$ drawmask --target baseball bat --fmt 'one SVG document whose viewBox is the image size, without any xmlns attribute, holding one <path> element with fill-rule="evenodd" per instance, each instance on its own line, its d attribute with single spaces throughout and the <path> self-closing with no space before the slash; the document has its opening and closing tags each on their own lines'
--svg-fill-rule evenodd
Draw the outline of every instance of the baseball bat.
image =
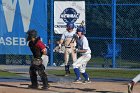
<svg viewBox="0 0 140 93">
<path fill-rule="evenodd" d="M 84 26 L 84 20 L 82 20 L 82 23 L 81 21 L 80 26 Z"/>
</svg>

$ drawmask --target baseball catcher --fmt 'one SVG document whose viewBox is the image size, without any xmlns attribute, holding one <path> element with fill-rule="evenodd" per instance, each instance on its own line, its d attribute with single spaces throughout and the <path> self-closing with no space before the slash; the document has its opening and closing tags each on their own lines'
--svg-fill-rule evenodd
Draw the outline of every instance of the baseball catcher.
<svg viewBox="0 0 140 93">
<path fill-rule="evenodd" d="M 29 88 L 34 88 L 34 89 L 38 88 L 37 75 L 38 74 L 36 73 L 37 71 L 43 83 L 43 85 L 42 89 L 48 89 L 49 85 L 48 83 L 47 74 L 45 72 L 45 65 L 43 63 L 45 62 L 44 59 L 46 60 L 48 58 L 47 56 L 47 52 L 46 47 L 40 39 L 40 37 L 37 37 L 37 31 L 33 30 L 29 30 L 27 33 L 28 37 L 27 36 L 27 41 L 29 41 L 29 45 L 30 49 L 33 54 L 34 59 L 32 60 L 29 70 L 30 77 L 31 81 L 31 85 L 29 85 Z M 46 64 L 48 61 L 45 63 Z"/>
<path fill-rule="evenodd" d="M 72 30 L 74 29 L 74 24 L 72 23 L 67 23 L 66 27 L 67 33 L 66 31 L 63 35 L 62 33 L 62 36 L 60 40 L 59 46 L 61 49 L 62 43 L 64 43 L 65 49 L 64 55 L 65 65 L 65 72 L 66 72 L 65 76 L 68 76 L 70 74 L 70 70 L 69 69 L 70 65 L 68 64 L 70 53 L 72 56 L 73 63 L 76 61 L 77 57 L 77 53 L 74 51 L 76 46 L 76 41 L 74 36 L 76 32 L 77 31 Z"/>
</svg>

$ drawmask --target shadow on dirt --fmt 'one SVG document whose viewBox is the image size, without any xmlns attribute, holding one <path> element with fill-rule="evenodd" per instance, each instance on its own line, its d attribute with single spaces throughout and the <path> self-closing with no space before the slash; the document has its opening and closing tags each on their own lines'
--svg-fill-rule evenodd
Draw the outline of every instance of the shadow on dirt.
<svg viewBox="0 0 140 93">
<path fill-rule="evenodd" d="M 96 89 L 86 88 L 81 89 L 83 88 L 69 88 L 57 86 L 50 86 L 52 87 L 60 89 L 72 89 L 79 90 L 83 93 L 83 92 L 87 93 L 85 92 L 94 93 L 122 93 L 124 92 L 119 92 L 107 91 L 96 91 Z M 73 93 L 71 92 L 64 92 L 67 93 Z"/>
<path fill-rule="evenodd" d="M 67 90 L 71 89 L 74 90 L 72 89 L 79 90 L 82 92 L 86 92 L 84 93 L 88 92 L 91 93 L 89 92 L 94 93 L 123 93 L 125 92 L 120 92 L 106 91 L 96 91 L 96 89 L 86 88 L 81 89 L 83 88 L 69 88 L 57 86 L 50 86 L 51 89 L 51 87 L 58 88 L 58 90 L 65 89 L 69 89 Z M 26 87 L 30 84 L 20 84 L 20 86 L 12 85 L 4 84 L 0 84 L 0 86 L 9 87 L 11 87 L 23 89 L 31 89 L 31 88 Z M 55 90 L 50 89 L 48 89 L 48 91 L 56 92 L 60 92 Z M 47 91 L 45 90 L 44 90 L 37 88 L 39 89 L 33 89 L 34 90 L 38 90 Z M 74 93 L 72 92 L 64 92 L 67 93 Z M 62 91 L 61 93 L 63 93 Z"/>
<path fill-rule="evenodd" d="M 13 85 L 4 84 L 0 84 L 0 86 L 6 87 L 10 87 L 22 89 L 26 89 L 39 90 L 46 91 L 46 90 L 39 88 L 35 89 L 29 88 L 28 87 L 29 84 L 20 84 L 19 86 Z"/>
</svg>

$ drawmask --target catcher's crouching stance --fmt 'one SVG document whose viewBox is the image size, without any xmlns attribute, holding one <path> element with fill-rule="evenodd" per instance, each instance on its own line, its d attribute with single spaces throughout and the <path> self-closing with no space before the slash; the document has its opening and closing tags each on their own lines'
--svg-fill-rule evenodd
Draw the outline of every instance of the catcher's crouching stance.
<svg viewBox="0 0 140 93">
<path fill-rule="evenodd" d="M 34 59 L 32 60 L 31 65 L 29 71 L 31 81 L 31 85 L 29 85 L 29 88 L 36 88 L 34 89 L 38 88 L 37 75 L 36 71 L 38 71 L 38 73 L 43 83 L 43 85 L 42 89 L 48 89 L 49 87 L 47 76 L 47 74 L 45 72 L 45 66 L 43 64 L 44 60 L 42 60 L 42 56 L 45 57 L 45 56 L 47 57 L 46 53 L 47 53 L 46 47 L 40 39 L 40 37 L 37 37 L 37 31 L 33 30 L 29 30 L 27 33 L 28 37 L 27 36 L 27 41 L 29 41 L 29 46 L 31 51 L 32 51 Z"/>
</svg>

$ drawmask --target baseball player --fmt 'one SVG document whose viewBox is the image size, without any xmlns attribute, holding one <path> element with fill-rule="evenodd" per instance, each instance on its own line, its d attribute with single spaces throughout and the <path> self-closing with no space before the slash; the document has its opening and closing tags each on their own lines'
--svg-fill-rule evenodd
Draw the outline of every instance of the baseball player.
<svg viewBox="0 0 140 93">
<path fill-rule="evenodd" d="M 84 83 L 90 83 L 88 74 L 87 74 L 85 70 L 86 70 L 86 67 L 87 63 L 91 58 L 91 52 L 88 41 L 84 34 L 85 30 L 84 26 L 80 26 L 77 28 L 77 32 L 78 38 L 77 43 L 78 49 L 75 50 L 76 52 L 81 54 L 81 55 L 77 60 L 74 64 L 73 62 L 73 67 L 76 77 L 76 81 L 75 79 L 74 83 L 81 83 L 80 73 L 80 71 L 85 79 L 83 82 Z"/>
<path fill-rule="evenodd" d="M 29 70 L 30 77 L 31 81 L 31 85 L 30 85 L 27 87 L 36 89 L 38 88 L 37 75 L 36 71 L 38 71 L 38 73 L 43 83 L 43 85 L 42 89 L 48 89 L 49 87 L 47 76 L 47 74 L 45 72 L 45 67 L 42 62 L 44 62 L 43 59 L 48 59 L 44 57 L 48 56 L 47 55 L 47 52 L 46 47 L 40 39 L 40 37 L 37 37 L 37 31 L 33 30 L 29 30 L 27 33 L 28 37 L 27 36 L 27 41 L 29 41 L 29 44 L 28 44 L 30 48 L 30 49 L 33 54 L 34 59 L 32 60 Z"/>
<path fill-rule="evenodd" d="M 135 84 L 139 81 L 140 81 L 140 74 L 139 74 L 134 78 L 132 80 L 128 85 L 128 93 L 132 93 L 133 88 Z"/>
<path fill-rule="evenodd" d="M 67 23 L 66 27 L 68 28 L 66 30 L 68 31 L 63 34 L 62 35 L 61 39 L 60 40 L 59 46 L 61 49 L 62 43 L 64 43 L 65 49 L 64 55 L 65 65 L 65 72 L 66 72 L 65 76 L 68 76 L 70 73 L 69 66 L 71 65 L 68 64 L 69 58 L 70 53 L 72 55 L 72 59 L 74 63 L 75 62 L 77 58 L 77 53 L 73 50 L 75 50 L 76 42 L 76 40 L 72 37 L 75 35 L 76 31 L 72 30 L 74 29 L 74 24 L 72 23 Z"/>
</svg>

